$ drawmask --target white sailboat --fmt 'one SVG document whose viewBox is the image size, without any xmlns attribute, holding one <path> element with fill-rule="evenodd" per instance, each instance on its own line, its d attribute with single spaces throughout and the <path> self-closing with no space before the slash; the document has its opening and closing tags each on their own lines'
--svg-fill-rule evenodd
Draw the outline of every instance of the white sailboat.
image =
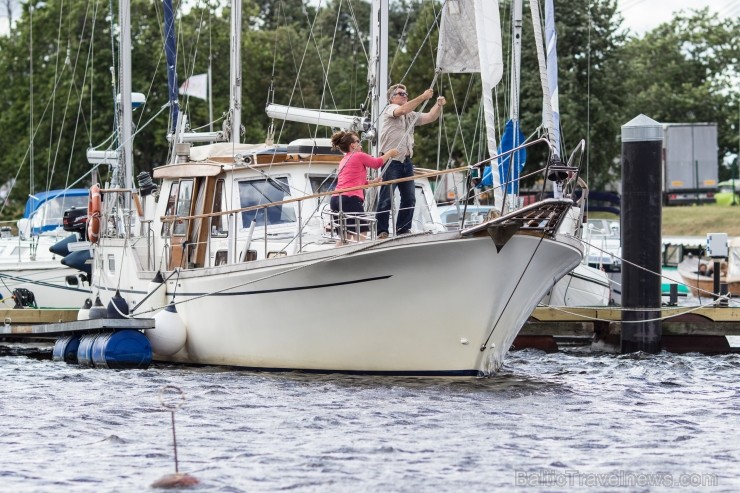
<svg viewBox="0 0 740 493">
<path fill-rule="evenodd" d="M 161 181 L 158 201 L 154 193 L 142 198 L 141 209 L 135 207 L 137 194 L 128 184 L 120 188 L 103 187 L 100 238 L 94 246 L 93 288 L 106 303 L 118 289 L 133 316 L 149 317 L 168 303 L 177 309 L 158 312 L 156 329 L 150 332 L 155 359 L 187 363 L 229 365 L 256 369 L 388 374 L 471 376 L 492 374 L 502 366 L 505 354 L 534 307 L 551 287 L 582 260 L 581 242 L 557 232 L 573 202 L 566 198 L 545 200 L 462 231 L 445 231 L 429 220 L 436 214 L 433 196 L 424 175 L 417 175 L 417 219 L 411 235 L 383 240 L 372 239 L 336 247 L 336 234 L 344 235 L 346 225 L 324 209 L 330 192 L 325 192 L 340 160 L 319 139 L 286 146 L 239 143 L 238 131 L 230 133 L 228 142 L 191 147 L 183 135 L 175 133 L 173 162 L 154 170 L 154 178 Z M 239 89 L 238 51 L 232 55 L 232 89 L 231 128 L 239 129 Z M 241 27 L 239 1 L 233 3 L 232 39 L 236 39 Z M 150 282 L 160 270 L 166 281 L 152 286 Z M 476 2 L 475 8 L 498 7 L 496 2 Z M 436 287 L 438 279 L 450 280 L 444 291 Z M 489 24 L 477 32 L 499 29 Z M 365 219 L 372 227 L 373 217 L 369 212 Z"/>
<path fill-rule="evenodd" d="M 88 191 L 83 189 L 69 189 L 41 192 L 29 197 L 25 208 L 24 215 L 17 223 L 18 235 L 10 235 L 10 228 L 6 227 L 0 237 L 0 299 L 4 301 L 7 309 L 15 306 L 53 308 L 75 308 L 80 306 L 90 294 L 87 276 L 74 269 L 60 264 L 61 256 L 48 250 L 54 245 L 72 234 L 62 230 L 62 217 L 64 210 L 73 207 L 86 207 Z"/>
</svg>

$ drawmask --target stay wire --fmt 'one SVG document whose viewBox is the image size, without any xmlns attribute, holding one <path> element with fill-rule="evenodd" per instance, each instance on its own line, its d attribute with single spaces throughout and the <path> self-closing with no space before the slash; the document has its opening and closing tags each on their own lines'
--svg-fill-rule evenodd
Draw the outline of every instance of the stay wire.
<svg viewBox="0 0 740 493">
<path fill-rule="evenodd" d="M 481 352 L 486 349 L 491 338 L 501 319 L 518 288 L 523 278 L 535 256 L 545 237 L 545 232 L 543 231 L 535 248 L 526 265 L 518 279 L 505 304 L 485 341 L 480 348 Z"/>
</svg>

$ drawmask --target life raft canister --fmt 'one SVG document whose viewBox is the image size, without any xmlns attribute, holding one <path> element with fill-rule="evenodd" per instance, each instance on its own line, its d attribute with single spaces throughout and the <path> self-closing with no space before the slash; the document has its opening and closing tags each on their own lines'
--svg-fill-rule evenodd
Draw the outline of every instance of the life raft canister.
<svg viewBox="0 0 740 493">
<path fill-rule="evenodd" d="M 93 244 L 98 242 L 100 235 L 100 224 L 102 201 L 102 196 L 99 184 L 95 184 L 90 189 L 89 193 L 88 210 L 87 233 L 88 240 Z"/>
</svg>

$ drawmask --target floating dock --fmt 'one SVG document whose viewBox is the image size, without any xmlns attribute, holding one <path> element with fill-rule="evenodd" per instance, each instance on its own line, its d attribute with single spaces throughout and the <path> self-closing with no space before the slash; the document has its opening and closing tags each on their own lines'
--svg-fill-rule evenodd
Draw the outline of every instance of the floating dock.
<svg viewBox="0 0 740 493">
<path fill-rule="evenodd" d="M 557 351 L 560 345 L 591 345 L 594 349 L 619 352 L 623 309 L 618 307 L 537 307 L 514 342 L 514 347 L 518 349 L 529 348 L 536 348 L 548 351 Z M 720 354 L 739 351 L 740 349 L 731 347 L 726 336 L 740 336 L 740 307 L 663 307 L 660 311 L 662 330 L 661 346 L 663 350 L 676 353 L 697 352 L 708 354 Z"/>
<path fill-rule="evenodd" d="M 27 308 L 23 309 L 6 309 L 0 310 L 4 323 L 0 327 L 0 338 L 45 338 L 54 339 L 61 336 L 91 333 L 114 330 L 134 330 L 151 329 L 155 328 L 154 319 L 105 319 L 77 320 L 78 310 L 52 309 L 38 309 Z"/>
</svg>

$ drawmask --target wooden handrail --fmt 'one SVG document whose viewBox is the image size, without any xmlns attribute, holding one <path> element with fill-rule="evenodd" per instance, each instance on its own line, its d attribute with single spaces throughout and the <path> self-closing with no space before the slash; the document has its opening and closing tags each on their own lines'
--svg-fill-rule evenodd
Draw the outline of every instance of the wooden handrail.
<svg viewBox="0 0 740 493">
<path fill-rule="evenodd" d="M 195 219 L 201 219 L 252 211 L 266 208 L 281 205 L 322 197 L 341 194 L 351 191 L 362 190 L 375 187 L 379 187 L 413 180 L 417 177 L 413 176 L 374 183 L 326 192 L 317 193 L 309 195 L 237 209 L 187 216 L 161 216 L 160 219 L 162 223 Z M 468 172 L 473 169 L 479 168 L 493 160 L 505 155 L 518 151 L 519 149 L 529 147 L 543 142 L 549 144 L 546 138 L 540 138 L 500 154 L 495 155 L 471 165 L 457 168 L 451 168 L 446 170 L 423 172 L 424 177 L 435 177 L 462 171 Z M 112 189 L 102 191 L 118 191 Z M 544 168 L 537 172 L 541 172 L 546 169 Z"/>
</svg>

